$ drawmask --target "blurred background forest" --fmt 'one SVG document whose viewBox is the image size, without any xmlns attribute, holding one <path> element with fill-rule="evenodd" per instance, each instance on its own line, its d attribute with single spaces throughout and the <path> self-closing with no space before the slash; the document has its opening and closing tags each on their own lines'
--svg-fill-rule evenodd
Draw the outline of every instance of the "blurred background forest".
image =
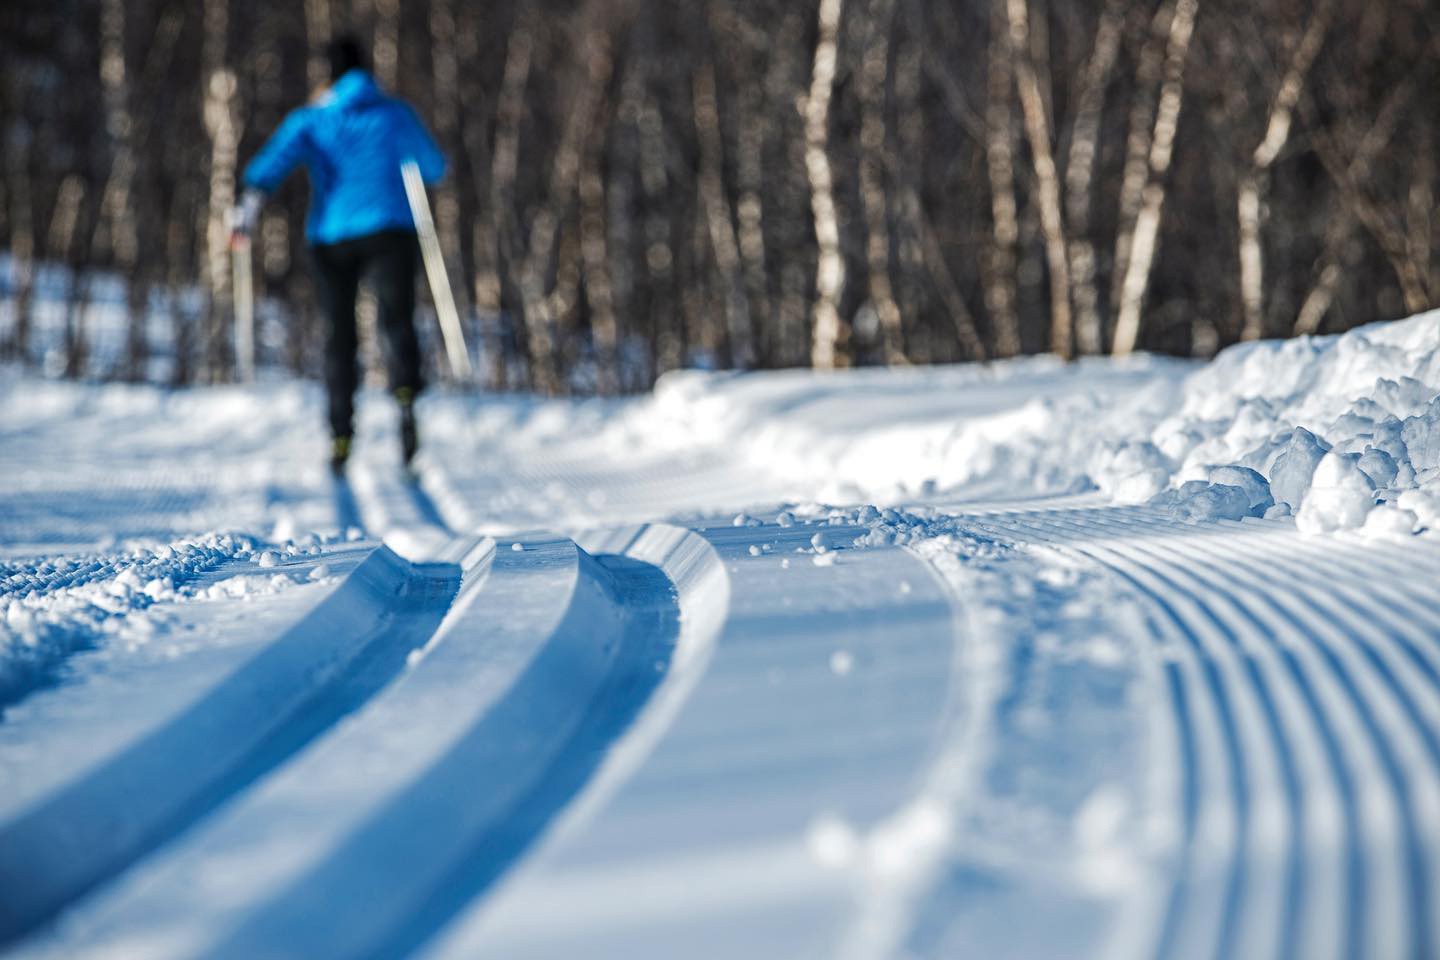
<svg viewBox="0 0 1440 960">
<path fill-rule="evenodd" d="M 380 84 L 413 102 L 452 160 L 449 176 L 432 197 L 439 235 L 482 385 L 498 389 L 611 393 L 644 389 L 664 370 L 952 362 L 1051 350 L 1064 356 L 1149 350 L 1203 356 L 1237 340 L 1327 331 L 1419 311 L 1440 301 L 1435 209 L 1440 141 L 1440 4 L 1419 0 L 261 0 L 8 0 L 0 13 L 0 355 L 62 376 L 214 383 L 234 376 L 232 277 L 225 222 L 243 166 L 284 116 L 324 85 L 323 45 L 335 32 L 354 31 L 367 41 Z M 318 370 L 320 337 L 302 237 L 307 186 L 295 176 L 264 211 L 253 258 L 263 364 L 309 375 Z M 421 314 L 436 376 L 442 372 L 432 313 Z"/>
</svg>

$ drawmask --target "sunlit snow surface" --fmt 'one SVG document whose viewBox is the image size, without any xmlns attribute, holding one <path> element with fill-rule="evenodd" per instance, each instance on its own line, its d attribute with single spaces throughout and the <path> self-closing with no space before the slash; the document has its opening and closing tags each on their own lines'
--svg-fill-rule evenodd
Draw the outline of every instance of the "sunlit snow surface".
<svg viewBox="0 0 1440 960">
<path fill-rule="evenodd" d="M 1440 954 L 1440 316 L 1429 315 L 1335 337 L 1246 345 L 1204 365 L 1148 358 L 836 373 L 672 374 L 647 398 L 558 402 L 435 391 L 423 398 L 419 484 L 399 472 L 392 408 L 379 394 L 364 397 L 357 457 L 344 484 L 329 480 L 318 388 L 289 382 L 180 391 L 0 377 L 0 941 L 20 956 L 870 957 L 1049 956 L 1404 957 Z"/>
</svg>

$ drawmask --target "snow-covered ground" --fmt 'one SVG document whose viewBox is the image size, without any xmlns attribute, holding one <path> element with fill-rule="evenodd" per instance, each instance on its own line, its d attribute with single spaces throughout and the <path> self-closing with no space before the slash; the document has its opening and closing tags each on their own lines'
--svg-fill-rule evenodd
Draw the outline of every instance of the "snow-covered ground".
<svg viewBox="0 0 1440 960">
<path fill-rule="evenodd" d="M 1243 346 L 1206 365 L 1148 358 L 1063 365 L 1047 357 L 956 368 L 671 375 L 647 398 L 569 402 L 435 392 L 422 399 L 423 459 L 418 486 L 398 470 L 393 409 L 367 395 L 349 481 L 329 479 L 318 388 L 290 382 L 178 391 L 0 377 L 0 942 L 18 956 L 890 957 L 1019 956 L 1417 957 L 1440 953 L 1440 314 L 1331 337 Z"/>
</svg>

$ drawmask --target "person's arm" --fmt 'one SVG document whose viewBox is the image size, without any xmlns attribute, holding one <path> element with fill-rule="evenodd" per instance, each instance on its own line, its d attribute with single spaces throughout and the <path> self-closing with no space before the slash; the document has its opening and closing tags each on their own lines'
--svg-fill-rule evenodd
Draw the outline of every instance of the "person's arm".
<svg viewBox="0 0 1440 960">
<path fill-rule="evenodd" d="M 302 109 L 291 113 L 246 167 L 243 177 L 243 185 L 267 195 L 273 193 L 284 180 L 305 158 L 309 150 L 309 137 L 307 112 Z"/>
<path fill-rule="evenodd" d="M 304 111 L 298 110 L 291 113 L 246 167 L 242 179 L 244 190 L 239 202 L 230 210 L 229 221 L 232 245 L 252 233 L 265 200 L 305 157 L 308 147 L 308 123 Z"/>
<path fill-rule="evenodd" d="M 443 178 L 446 172 L 447 164 L 445 157 L 414 110 L 405 104 L 405 109 L 411 129 L 408 145 L 410 156 L 406 159 L 412 159 L 416 162 L 423 181 L 428 185 L 433 186 Z"/>
</svg>

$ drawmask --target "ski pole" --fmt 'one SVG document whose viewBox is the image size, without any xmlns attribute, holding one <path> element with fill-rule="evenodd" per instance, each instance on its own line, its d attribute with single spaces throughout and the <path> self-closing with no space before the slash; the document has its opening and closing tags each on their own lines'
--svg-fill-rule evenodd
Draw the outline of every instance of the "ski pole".
<svg viewBox="0 0 1440 960">
<path fill-rule="evenodd" d="M 238 379 L 242 382 L 250 382 L 254 380 L 255 352 L 251 243 L 248 235 L 236 233 L 232 238 L 233 302 L 235 315 L 235 347 Z"/>
<path fill-rule="evenodd" d="M 421 247 L 423 262 L 440 324 L 452 375 L 463 383 L 472 379 L 472 369 L 442 255 L 424 186 L 417 164 L 411 159 L 401 164 L 402 175 Z"/>
</svg>

